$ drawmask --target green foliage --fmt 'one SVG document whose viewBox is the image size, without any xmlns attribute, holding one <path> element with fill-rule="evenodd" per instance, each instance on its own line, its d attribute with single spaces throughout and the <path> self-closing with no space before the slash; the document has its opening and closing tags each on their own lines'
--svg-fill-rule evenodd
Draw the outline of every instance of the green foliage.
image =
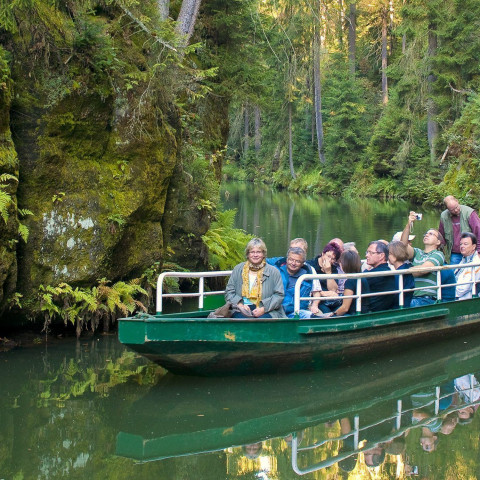
<svg viewBox="0 0 480 480">
<path fill-rule="evenodd" d="M 109 228 L 111 234 L 115 234 L 117 231 L 117 229 L 121 229 L 127 222 L 124 216 L 120 214 L 112 214 L 108 216 Z"/>
<path fill-rule="evenodd" d="M 236 210 L 228 210 L 226 211 L 217 213 L 217 220 L 213 222 L 206 234 L 202 236 L 202 240 L 207 247 L 209 252 L 209 263 L 212 269 L 228 270 L 237 264 L 244 260 L 244 250 L 247 243 L 253 236 L 248 234 L 242 230 L 233 228 Z"/>
<path fill-rule="evenodd" d="M 11 181 L 18 182 L 18 179 L 14 176 L 9 174 L 3 173 L 5 174 L 0 174 L 0 215 L 3 219 L 6 224 L 9 216 L 8 209 L 13 203 L 12 195 L 6 191 L 8 188 L 7 182 Z"/>
<path fill-rule="evenodd" d="M 51 322 L 55 319 L 63 319 L 65 324 L 70 323 L 76 326 L 77 337 L 89 322 L 92 331 L 97 329 L 100 319 L 108 320 L 106 326 L 121 316 L 126 316 L 138 310 L 146 311 L 145 306 L 135 298 L 140 294 L 146 295 L 147 293 L 140 285 L 140 280 L 136 279 L 129 282 L 120 281 L 111 286 L 109 281 L 104 278 L 98 281 L 98 285 L 92 288 L 74 288 L 66 283 L 61 283 L 55 287 L 40 285 L 37 297 L 39 305 L 38 310 L 44 314 L 44 329 L 48 329 Z"/>
<path fill-rule="evenodd" d="M 438 186 L 439 191 L 456 196 L 461 202 L 476 208 L 480 208 L 480 187 L 478 181 L 478 173 L 480 169 L 480 97 L 477 93 L 469 96 L 468 102 L 463 110 L 462 114 L 444 135 L 447 146 L 445 153 L 445 161 L 448 167 L 442 182 Z"/>
<path fill-rule="evenodd" d="M 348 69 L 348 63 L 343 55 L 332 57 L 329 67 L 333 72 L 324 80 L 322 105 L 324 114 L 325 148 L 325 156 L 327 160 L 325 167 L 325 174 L 332 179 L 338 180 L 340 185 L 347 185 L 350 181 L 356 165 L 363 160 L 365 149 L 371 136 L 374 116 L 373 100 L 369 91 L 371 85 L 366 82 L 363 84 L 352 76 Z"/>
</svg>

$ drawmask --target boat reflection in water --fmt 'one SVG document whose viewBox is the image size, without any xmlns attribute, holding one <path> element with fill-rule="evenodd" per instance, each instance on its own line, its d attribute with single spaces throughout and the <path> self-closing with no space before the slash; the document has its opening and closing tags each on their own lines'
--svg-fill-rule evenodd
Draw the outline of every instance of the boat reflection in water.
<svg viewBox="0 0 480 480">
<path fill-rule="evenodd" d="M 429 452 L 453 450 L 460 445 L 458 430 L 462 428 L 469 438 L 475 438 L 465 430 L 474 427 L 473 422 L 480 400 L 480 375 L 480 336 L 476 335 L 448 342 L 448 351 L 443 343 L 417 351 L 383 358 L 377 361 L 330 371 L 280 376 L 264 376 L 218 379 L 167 376 L 146 396 L 137 402 L 129 415 L 124 420 L 117 436 L 116 455 L 132 458 L 140 463 L 202 453 L 226 451 L 226 461 L 234 457 L 239 469 L 251 468 L 257 478 L 271 478 L 280 454 L 291 462 L 290 476 L 309 474 L 322 469 L 358 473 L 384 465 L 386 457 L 395 460 L 389 462 L 390 476 L 386 473 L 382 478 L 401 478 L 418 473 L 428 479 L 427 470 L 432 468 L 427 458 Z M 455 454 L 442 456 L 440 469 L 454 468 L 459 458 Z M 451 448 L 445 448 L 454 436 L 455 441 Z"/>
</svg>

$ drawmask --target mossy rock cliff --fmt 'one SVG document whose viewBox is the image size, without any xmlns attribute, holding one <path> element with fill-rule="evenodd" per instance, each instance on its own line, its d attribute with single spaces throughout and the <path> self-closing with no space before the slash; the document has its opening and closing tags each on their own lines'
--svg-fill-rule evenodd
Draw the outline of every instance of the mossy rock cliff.
<svg viewBox="0 0 480 480">
<path fill-rule="evenodd" d="M 183 93 L 178 85 L 191 80 L 178 65 L 182 59 L 168 58 L 159 66 L 160 55 L 158 45 L 109 2 L 92 2 L 88 9 L 79 7 L 82 2 L 67 2 L 64 7 L 55 8 L 47 2 L 36 2 L 15 29 L 0 30 L 0 41 L 6 49 L 3 69 L 9 66 L 7 86 L 0 90 L 0 133 L 2 151 L 15 158 L 10 172 L 21 175 L 17 190 L 12 188 L 13 204 L 33 212 L 26 222 L 30 233 L 28 241 L 8 244 L 13 235 L 17 240 L 18 220 L 14 210 L 0 239 L 1 258 L 0 283 L 4 292 L 18 292 L 31 299 L 41 284 L 55 285 L 62 282 L 80 286 L 91 286 L 101 278 L 115 280 L 136 277 L 155 262 L 174 261 L 191 268 L 204 267 L 206 253 L 200 237 L 207 231 L 218 188 L 219 168 L 215 150 L 225 144 L 227 129 L 218 125 L 227 121 L 226 100 L 212 106 L 200 99 L 190 106 L 191 110 L 217 108 L 217 112 L 207 112 L 205 118 L 215 117 L 217 127 L 209 132 L 209 142 L 203 145 L 204 151 L 199 154 L 198 136 L 189 133 L 190 126 L 182 119 L 182 109 L 178 100 Z M 184 153 L 187 149 L 197 152 L 191 159 Z"/>
</svg>

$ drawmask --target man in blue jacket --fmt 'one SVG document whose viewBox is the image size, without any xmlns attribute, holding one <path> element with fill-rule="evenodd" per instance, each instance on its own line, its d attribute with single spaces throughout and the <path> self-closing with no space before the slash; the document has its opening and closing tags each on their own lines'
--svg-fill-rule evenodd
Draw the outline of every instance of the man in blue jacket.
<svg viewBox="0 0 480 480">
<path fill-rule="evenodd" d="M 281 274 L 285 292 L 285 296 L 282 305 L 288 317 L 293 318 L 295 314 L 294 309 L 294 298 L 295 286 L 299 277 L 304 274 L 309 274 L 314 273 L 308 265 L 305 265 L 306 255 L 305 251 L 301 248 L 297 247 L 290 247 L 287 252 L 285 265 L 277 266 Z M 300 297 L 308 297 L 313 292 L 321 290 L 318 280 L 314 280 L 310 279 L 302 282 L 300 293 Z M 308 318 L 313 314 L 309 308 L 309 300 L 302 300 L 300 303 L 300 310 L 299 314 L 300 318 Z"/>
</svg>

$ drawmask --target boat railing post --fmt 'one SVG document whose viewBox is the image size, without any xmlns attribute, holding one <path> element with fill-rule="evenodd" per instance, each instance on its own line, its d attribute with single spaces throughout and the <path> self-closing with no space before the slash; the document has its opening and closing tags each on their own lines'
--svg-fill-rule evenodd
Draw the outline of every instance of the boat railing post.
<svg viewBox="0 0 480 480">
<path fill-rule="evenodd" d="M 361 304 L 362 300 L 361 294 L 362 296 L 361 283 L 361 278 L 357 278 L 357 288 L 356 286 L 357 291 L 356 306 L 356 311 L 357 313 L 361 313 L 362 307 L 361 308 L 362 302 Z"/>
<path fill-rule="evenodd" d="M 403 273 L 400 273 L 399 278 L 399 288 L 400 292 L 399 297 L 399 306 L 401 309 L 404 305 L 404 280 Z"/>
<path fill-rule="evenodd" d="M 359 425 L 359 416 L 357 415 L 355 415 L 354 420 L 354 432 L 353 436 L 354 444 L 354 450 L 356 450 L 358 449 L 359 439 L 359 434 L 360 430 Z"/>
<path fill-rule="evenodd" d="M 199 278 L 199 303 L 198 301 L 199 310 L 203 310 L 204 302 L 204 282 L 205 276 L 204 278 L 203 276 Z"/>
<path fill-rule="evenodd" d="M 440 395 L 440 388 L 441 387 L 437 386 L 435 388 L 436 397 L 435 402 L 435 415 L 438 415 L 439 411 Z"/>
<path fill-rule="evenodd" d="M 299 471 L 298 466 L 298 451 L 297 449 L 298 445 L 296 433 L 294 432 L 292 435 L 292 441 L 291 445 L 292 451 L 292 468 L 294 472 L 298 475 L 303 475 L 303 472 Z"/>
<path fill-rule="evenodd" d="M 397 407 L 396 424 L 396 428 L 398 431 L 401 427 L 402 408 L 402 400 L 398 399 L 400 400 L 397 400 Z"/>
<path fill-rule="evenodd" d="M 156 302 L 156 311 L 157 313 L 161 313 L 163 308 L 163 282 L 166 275 L 166 272 L 160 274 L 157 281 Z"/>
<path fill-rule="evenodd" d="M 437 300 L 440 301 L 442 300 L 442 291 L 441 274 L 441 270 L 437 270 Z"/>
<path fill-rule="evenodd" d="M 475 267 L 472 267 L 471 275 L 472 291 L 472 297 L 475 297 L 477 292 L 477 285 L 476 280 Z"/>
</svg>

